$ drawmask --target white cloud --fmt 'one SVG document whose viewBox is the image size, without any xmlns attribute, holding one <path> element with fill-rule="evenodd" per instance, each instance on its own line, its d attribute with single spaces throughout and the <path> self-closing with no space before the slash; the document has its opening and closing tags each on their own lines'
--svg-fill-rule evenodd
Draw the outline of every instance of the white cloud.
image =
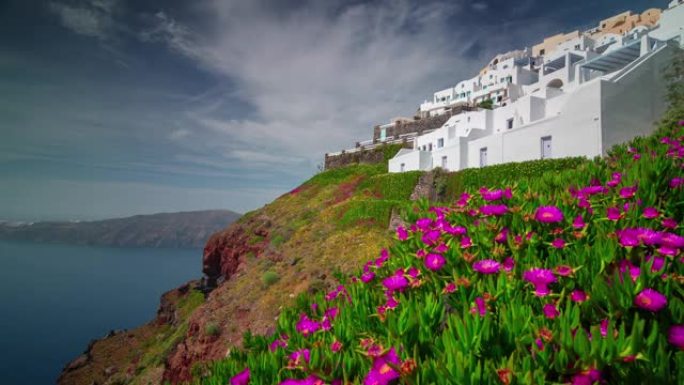
<svg viewBox="0 0 684 385">
<path fill-rule="evenodd" d="M 82 1 L 71 4 L 67 4 L 62 2 L 49 2 L 49 9 L 57 15 L 58 15 L 63 26 L 78 34 L 103 40 L 109 39 L 115 26 L 112 14 L 116 5 L 116 0 L 90 0 L 88 1 Z"/>
<path fill-rule="evenodd" d="M 412 115 L 421 101 L 438 88 L 449 86 L 476 69 L 476 60 L 458 55 L 468 46 L 459 47 L 458 40 L 466 41 L 469 33 L 452 25 L 453 16 L 461 10 L 460 1 L 417 6 L 405 1 L 388 1 L 350 6 L 311 4 L 295 10 L 279 10 L 261 2 L 211 1 L 205 4 L 210 23 L 207 33 L 200 34 L 161 12 L 155 16 L 156 24 L 140 35 L 144 41 L 164 41 L 174 50 L 198 62 L 203 67 L 223 75 L 237 86 L 238 96 L 256 110 L 247 119 L 227 119 L 220 109 L 206 108 L 207 105 L 221 105 L 215 100 L 205 100 L 205 106 L 195 106 L 187 115 L 193 124 L 218 136 L 209 146 L 224 146 L 224 156 L 246 162 L 258 162 L 278 168 L 307 162 L 309 170 L 322 161 L 324 152 L 335 151 L 370 137 L 372 126 L 398 115 Z"/>
</svg>

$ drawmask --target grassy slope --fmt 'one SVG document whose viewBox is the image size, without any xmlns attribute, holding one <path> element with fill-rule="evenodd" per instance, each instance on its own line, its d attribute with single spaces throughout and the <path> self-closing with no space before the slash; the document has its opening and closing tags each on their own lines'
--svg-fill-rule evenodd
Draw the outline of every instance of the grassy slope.
<svg viewBox="0 0 684 385">
<path fill-rule="evenodd" d="M 246 350 L 233 352 L 229 359 L 219 362 L 197 383 L 222 384 L 247 365 L 252 370 L 252 383 L 273 383 L 289 377 L 302 378 L 311 372 L 329 378 L 341 378 L 358 383 L 369 370 L 372 361 L 360 353 L 360 339 L 369 337 L 385 347 L 396 346 L 402 358 L 415 360 L 417 368 L 403 378 L 406 383 L 498 383 L 497 370 L 509 370 L 513 383 L 566 382 L 590 368 L 600 369 L 604 378 L 613 383 L 637 382 L 649 377 L 668 384 L 683 376 L 684 354 L 667 344 L 667 327 L 684 319 L 684 290 L 681 284 L 682 264 L 675 259 L 665 265 L 666 278 L 661 278 L 662 271 L 650 273 L 644 256 L 655 251 L 645 247 L 628 249 L 617 246 L 615 231 L 625 227 L 646 226 L 663 230 L 658 220 L 646 220 L 640 215 L 644 206 L 656 207 L 662 215 L 680 220 L 684 215 L 684 194 L 667 186 L 672 177 L 682 177 L 681 161 L 665 156 L 666 146 L 657 140 L 665 133 L 678 138 L 684 133 L 671 122 L 661 129 L 661 135 L 634 141 L 633 145 L 643 157 L 635 160 L 625 145 L 617 147 L 610 158 L 567 164 L 569 168 L 518 178 L 515 173 L 504 173 L 490 187 L 511 186 L 515 197 L 506 203 L 512 211 L 501 218 L 476 218 L 454 210 L 448 217 L 451 223 L 467 226 L 476 246 L 466 252 L 460 249 L 458 239 L 443 234 L 441 239 L 449 245 L 446 268 L 436 273 L 426 270 L 414 252 L 422 247 L 419 234 L 392 246 L 389 264 L 375 272 L 384 278 L 400 267 L 417 266 L 422 272 L 421 287 L 397 295 L 399 308 L 389 311 L 385 321 L 377 315 L 376 307 L 384 303 L 383 289 L 378 279 L 368 285 L 347 284 L 354 305 L 336 302 L 342 311 L 331 332 L 320 332 L 306 339 L 294 330 L 301 312 L 307 312 L 311 318 L 320 319 L 326 304 L 321 295 L 300 297 L 297 306 L 283 309 L 275 335 L 282 333 L 290 336 L 288 348 L 269 353 L 267 346 L 274 338 L 247 338 Z M 634 210 L 636 198 L 626 200 L 619 197 L 615 188 L 607 194 L 591 198 L 594 215 L 579 207 L 567 188 L 587 186 L 596 180 L 606 183 L 614 172 L 624 173 L 620 187 L 637 185 L 641 207 Z M 576 269 L 574 275 L 552 286 L 554 294 L 546 298 L 536 297 L 521 277 L 523 271 L 533 267 L 552 267 L 565 263 Z M 388 213 L 382 202 L 363 203 L 350 199 L 344 203 L 327 207 L 319 214 L 324 218 L 341 218 L 340 224 L 353 223 L 367 213 L 384 217 Z M 467 259 L 501 258 L 511 255 L 517 262 L 513 273 L 486 277 L 474 273 Z M 634 309 L 634 296 L 645 287 L 652 287 L 667 295 L 670 304 L 663 312 L 652 313 Z M 380 243 L 368 239 L 363 248 L 349 242 L 343 255 L 336 253 L 336 258 L 353 258 L 351 266 L 378 254 Z M 543 205 L 557 205 L 565 212 L 565 221 L 559 226 L 540 225 L 532 219 L 535 209 Z M 451 175 L 441 182 L 447 191 L 469 190 L 475 197 L 482 178 Z M 302 348 L 312 349 L 312 358 L 308 368 L 287 370 L 287 354 Z M 517 246 L 510 240 L 502 244 L 494 244 L 493 237 L 505 226 L 514 234 L 537 233 L 530 241 Z M 633 283 L 627 278 L 621 285 L 616 264 L 623 259 L 641 266 L 642 275 Z M 605 218 L 606 207 L 619 206 L 630 201 L 633 207 L 616 223 Z M 488 316 L 481 317 L 469 314 L 477 296 L 488 297 Z M 462 285 L 452 297 L 440 294 L 444 284 L 466 277 L 472 284 Z M 591 298 L 583 304 L 574 304 L 566 298 L 570 290 L 585 289 Z M 542 305 L 555 303 L 562 314 L 555 321 L 541 316 Z M 424 216 L 435 218 L 424 203 L 408 213 L 411 220 Z M 582 214 L 588 226 L 578 233 L 569 225 L 577 214 Z M 610 319 L 608 338 L 600 338 L 598 325 L 602 319 Z M 561 236 L 570 243 L 562 250 L 551 248 L 550 241 Z M 334 339 L 343 343 L 342 353 L 331 353 L 329 346 Z M 544 338 L 545 350 L 534 348 L 536 338 Z M 595 337 L 589 340 L 576 328 L 584 328 Z M 469 207 L 476 208 L 484 202 L 477 196 Z M 310 305 L 317 302 L 322 309 L 312 313 Z M 296 272 L 287 279 L 300 279 L 306 275 Z M 332 178 L 333 174 L 320 176 L 319 181 Z M 634 356 L 636 362 L 624 362 Z"/>
</svg>

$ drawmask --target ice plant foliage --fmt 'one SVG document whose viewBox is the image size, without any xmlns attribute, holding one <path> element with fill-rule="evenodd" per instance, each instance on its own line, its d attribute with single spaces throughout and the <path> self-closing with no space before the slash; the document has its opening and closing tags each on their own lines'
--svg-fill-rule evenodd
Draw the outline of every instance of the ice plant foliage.
<svg viewBox="0 0 684 385">
<path fill-rule="evenodd" d="M 369 385 L 450 383 L 459 384 L 619 384 L 645 380 L 656 383 L 680 383 L 684 375 L 684 239 L 679 222 L 684 215 L 684 127 L 670 125 L 654 136 L 635 140 L 630 146 L 618 146 L 605 158 L 574 169 L 550 173 L 523 181 L 503 180 L 499 185 L 482 187 L 478 180 L 467 185 L 445 207 L 430 207 L 425 201 L 406 208 L 406 225 L 397 228 L 393 247 L 381 251 L 350 278 L 340 276 L 340 284 L 318 294 L 301 296 L 294 305 L 283 308 L 272 336 L 247 336 L 243 346 L 218 364 L 202 382 L 209 385 L 240 384 L 362 384 Z"/>
</svg>

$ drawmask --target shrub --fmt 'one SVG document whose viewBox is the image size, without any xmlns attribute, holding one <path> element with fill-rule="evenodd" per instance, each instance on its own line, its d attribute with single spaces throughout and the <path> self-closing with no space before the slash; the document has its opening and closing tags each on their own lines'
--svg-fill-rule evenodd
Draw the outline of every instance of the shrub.
<svg viewBox="0 0 684 385">
<path fill-rule="evenodd" d="M 279 281 L 280 277 L 279 276 L 276 272 L 272 270 L 267 270 L 262 276 L 262 283 L 263 283 L 265 287 L 269 287 Z"/>
<path fill-rule="evenodd" d="M 206 335 L 209 336 L 217 336 L 221 333 L 221 329 L 219 325 L 213 322 L 210 322 L 205 325 L 205 329 L 204 330 Z"/>
</svg>

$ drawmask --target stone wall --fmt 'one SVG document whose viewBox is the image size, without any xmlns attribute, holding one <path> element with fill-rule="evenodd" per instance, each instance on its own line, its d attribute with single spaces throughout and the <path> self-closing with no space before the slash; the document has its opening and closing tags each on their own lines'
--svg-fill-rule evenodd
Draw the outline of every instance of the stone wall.
<svg viewBox="0 0 684 385">
<path fill-rule="evenodd" d="M 399 121 L 394 122 L 394 125 L 385 128 L 387 140 L 396 139 L 401 135 L 412 133 L 418 133 L 419 136 L 425 131 L 439 128 L 453 115 L 458 114 L 464 111 L 472 110 L 477 108 L 465 106 L 456 106 L 442 115 L 421 118 L 417 117 L 412 121 Z M 381 126 L 374 126 L 373 133 L 373 138 L 374 142 L 380 141 L 381 135 Z"/>
<path fill-rule="evenodd" d="M 387 152 L 391 152 L 392 157 L 400 148 L 413 148 L 413 140 L 407 140 L 402 143 L 389 145 L 384 144 L 374 148 L 368 149 L 361 148 L 353 152 L 343 152 L 338 155 L 330 155 L 326 154 L 325 159 L 325 170 L 337 168 L 353 164 L 358 164 L 362 163 L 367 164 L 375 164 L 389 161 L 386 157 Z"/>
</svg>

